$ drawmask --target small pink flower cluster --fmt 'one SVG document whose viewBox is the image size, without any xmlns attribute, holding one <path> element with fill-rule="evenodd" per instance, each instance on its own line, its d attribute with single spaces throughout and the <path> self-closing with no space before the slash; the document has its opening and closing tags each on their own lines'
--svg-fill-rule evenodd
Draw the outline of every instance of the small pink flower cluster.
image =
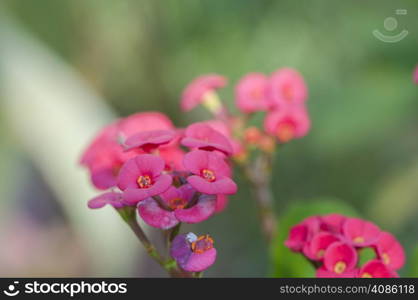
<svg viewBox="0 0 418 300">
<path fill-rule="evenodd" d="M 281 143 L 286 143 L 293 139 L 305 136 L 310 128 L 310 122 L 305 103 L 307 99 L 308 91 L 303 78 L 296 70 L 289 68 L 282 68 L 267 76 L 261 73 L 250 73 L 241 78 L 235 87 L 235 103 L 238 109 L 246 116 L 258 112 L 267 112 L 264 121 L 264 133 L 255 127 L 248 127 L 242 120 L 248 120 L 248 118 L 234 118 L 228 115 L 226 108 L 218 100 L 216 90 L 225 86 L 228 81 L 223 76 L 212 74 L 201 76 L 188 85 L 183 94 L 181 106 L 184 111 L 189 111 L 201 103 L 215 114 L 218 119 L 206 123 L 231 138 L 235 158 L 245 158 L 247 146 L 255 145 L 265 151 L 270 152 L 274 149 L 274 138 Z"/>
<path fill-rule="evenodd" d="M 285 241 L 285 245 L 294 252 L 300 252 L 318 268 L 316 274 L 317 277 L 343 277 L 350 278 L 354 277 L 367 278 L 399 277 L 396 271 L 404 265 L 405 260 L 405 256 L 403 248 L 393 235 L 387 232 L 382 231 L 373 223 L 357 218 L 351 218 L 336 214 L 322 216 L 314 216 L 307 218 L 300 223 L 291 228 L 288 239 Z M 368 247 L 374 250 L 376 257 L 359 267 L 359 254 L 363 249 Z"/>
<path fill-rule="evenodd" d="M 147 112 L 133 115 L 115 122 L 104 128 L 82 155 L 81 163 L 90 170 L 92 182 L 99 189 L 112 189 L 88 201 L 88 207 L 93 208 L 100 208 L 108 204 L 118 209 L 128 206 L 137 207 L 139 215 L 148 225 L 165 230 L 172 228 L 181 222 L 196 223 L 206 220 L 216 212 L 224 209 L 227 195 L 236 194 L 237 186 L 231 178 L 232 173 L 227 159 L 232 153 L 232 147 L 228 138 L 204 123 L 195 123 L 184 129 L 177 129 L 165 115 L 154 112 Z M 201 237 L 190 238 L 193 234 L 189 234 L 189 253 L 195 253 L 193 263 L 182 265 L 186 271 L 196 272 L 205 269 L 214 262 L 216 255 L 213 246 L 213 240 L 206 235 Z"/>
<path fill-rule="evenodd" d="M 285 143 L 295 138 L 299 138 L 305 136 L 309 130 L 310 126 L 310 121 L 305 104 L 308 94 L 306 85 L 302 76 L 295 70 L 288 68 L 284 68 L 276 71 L 269 77 L 261 73 L 251 73 L 242 78 L 236 87 L 236 105 L 243 113 L 252 113 L 258 111 L 268 111 L 264 121 L 264 128 L 267 133 L 278 138 L 278 142 Z"/>
</svg>

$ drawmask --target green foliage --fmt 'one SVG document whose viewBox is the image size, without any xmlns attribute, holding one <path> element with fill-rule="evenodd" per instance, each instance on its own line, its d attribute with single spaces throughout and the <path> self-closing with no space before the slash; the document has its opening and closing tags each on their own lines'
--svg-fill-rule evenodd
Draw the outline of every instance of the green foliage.
<svg viewBox="0 0 418 300">
<path fill-rule="evenodd" d="M 410 258 L 409 259 L 409 263 L 407 260 L 408 270 L 408 274 L 406 274 L 410 277 L 418 277 L 418 245 L 417 245 L 414 250 Z"/>
<path fill-rule="evenodd" d="M 321 198 L 308 201 L 296 202 L 290 206 L 284 214 L 280 217 L 278 228 L 278 236 L 272 244 L 271 253 L 273 273 L 271 274 L 275 277 L 314 277 L 315 271 L 311 264 L 300 254 L 294 253 L 284 246 L 284 242 L 287 238 L 290 228 L 309 216 L 316 215 L 323 215 L 333 213 L 338 213 L 349 216 L 357 216 L 356 212 L 346 203 L 336 199 L 328 198 Z"/>
<path fill-rule="evenodd" d="M 363 248 L 358 252 L 359 258 L 359 265 L 361 266 L 365 264 L 367 262 L 375 258 L 376 258 L 376 254 L 374 250 L 371 248 Z"/>
</svg>

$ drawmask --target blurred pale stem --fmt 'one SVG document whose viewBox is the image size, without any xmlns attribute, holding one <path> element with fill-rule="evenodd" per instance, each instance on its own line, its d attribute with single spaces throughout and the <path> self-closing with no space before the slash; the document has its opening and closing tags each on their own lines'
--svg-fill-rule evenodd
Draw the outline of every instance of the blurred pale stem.
<svg viewBox="0 0 418 300">
<path fill-rule="evenodd" d="M 258 207 L 258 211 L 261 223 L 261 228 L 265 237 L 268 242 L 271 242 L 276 233 L 277 225 L 277 219 L 273 210 L 273 197 L 270 186 L 271 171 L 272 159 L 271 154 L 263 153 L 258 156 L 255 159 L 252 163 L 243 165 L 244 171 L 247 178 L 251 185 L 251 188 L 255 198 Z"/>
<path fill-rule="evenodd" d="M 194 273 L 185 272 L 179 268 L 174 260 L 170 258 L 165 259 L 158 251 L 156 248 L 148 238 L 145 233 L 139 225 L 136 219 L 136 209 L 133 207 L 125 207 L 117 210 L 121 217 L 128 225 L 137 237 L 144 247 L 149 256 L 155 260 L 160 266 L 164 268 L 171 277 L 194 277 Z M 168 248 L 171 244 L 171 242 L 178 233 L 180 228 L 180 224 L 170 230 Z"/>
</svg>

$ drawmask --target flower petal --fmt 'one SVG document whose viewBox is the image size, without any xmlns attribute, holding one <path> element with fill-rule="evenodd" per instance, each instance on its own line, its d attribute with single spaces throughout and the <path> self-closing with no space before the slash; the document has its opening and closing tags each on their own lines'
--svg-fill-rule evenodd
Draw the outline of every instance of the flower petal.
<svg viewBox="0 0 418 300">
<path fill-rule="evenodd" d="M 213 182 L 209 182 L 203 178 L 199 176 L 192 175 L 187 178 L 187 181 L 198 191 L 202 193 L 211 195 L 216 194 L 222 194 L 226 195 L 235 194 L 237 190 L 237 186 L 233 180 L 227 177 L 222 178 Z"/>
<path fill-rule="evenodd" d="M 209 267 L 215 262 L 216 258 L 217 252 L 215 248 L 212 248 L 200 254 L 194 253 L 192 252 L 188 259 L 185 263 L 179 263 L 182 268 L 186 271 L 191 272 L 199 272 L 203 271 Z"/>
<path fill-rule="evenodd" d="M 94 209 L 101 208 L 108 204 L 113 206 L 115 208 L 120 208 L 125 206 L 125 205 L 122 201 L 122 197 L 121 193 L 113 192 L 107 192 L 100 195 L 93 198 L 93 199 L 89 200 L 88 205 L 89 208 Z"/>
<path fill-rule="evenodd" d="M 168 211 L 161 208 L 155 200 L 151 198 L 147 198 L 139 203 L 138 208 L 138 212 L 141 217 L 145 223 L 153 227 L 164 229 L 168 229 L 173 227 L 179 223 L 179 222 L 175 216 L 173 211 Z"/>
<path fill-rule="evenodd" d="M 186 209 L 179 209 L 175 210 L 175 215 L 177 219 L 183 222 L 190 223 L 197 223 L 205 220 L 212 216 L 215 211 L 216 205 L 216 195 L 201 195 L 198 200 L 196 204 L 190 208 Z"/>
</svg>

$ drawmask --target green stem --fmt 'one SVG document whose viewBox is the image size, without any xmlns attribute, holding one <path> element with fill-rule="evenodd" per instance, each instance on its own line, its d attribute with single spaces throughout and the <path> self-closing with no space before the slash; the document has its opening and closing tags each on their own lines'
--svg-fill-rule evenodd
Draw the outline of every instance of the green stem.
<svg viewBox="0 0 418 300">
<path fill-rule="evenodd" d="M 123 207 L 125 208 L 116 209 L 122 218 L 128 225 L 140 241 L 144 247 L 149 256 L 152 258 L 160 265 L 173 277 L 184 277 L 183 272 L 178 269 L 177 265 L 174 260 L 170 259 L 166 260 L 163 256 L 162 257 L 155 247 L 150 241 L 143 230 L 139 225 L 136 219 L 136 213 L 134 207 Z"/>
</svg>

